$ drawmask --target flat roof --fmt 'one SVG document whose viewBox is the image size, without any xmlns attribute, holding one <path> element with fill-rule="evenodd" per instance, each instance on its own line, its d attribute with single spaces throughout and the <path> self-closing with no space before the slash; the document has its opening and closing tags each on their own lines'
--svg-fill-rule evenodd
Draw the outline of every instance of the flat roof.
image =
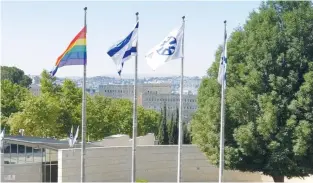
<svg viewBox="0 0 313 183">
<path fill-rule="evenodd" d="M 47 138 L 28 136 L 15 136 L 7 135 L 4 137 L 4 141 L 5 143 L 16 144 L 32 147 L 37 148 L 43 148 L 56 150 L 61 149 L 69 149 L 68 141 L 66 140 L 60 140 L 52 138 Z M 90 143 L 86 143 L 86 147 L 101 147 Z M 75 144 L 74 148 L 80 148 L 81 146 L 80 142 L 76 143 L 78 144 Z"/>
</svg>

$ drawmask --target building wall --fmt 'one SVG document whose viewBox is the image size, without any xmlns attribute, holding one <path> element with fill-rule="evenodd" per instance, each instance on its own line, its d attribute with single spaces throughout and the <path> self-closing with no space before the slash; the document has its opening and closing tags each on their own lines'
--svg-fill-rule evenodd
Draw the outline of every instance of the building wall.
<svg viewBox="0 0 313 183">
<path fill-rule="evenodd" d="M 157 111 L 161 111 L 161 107 L 163 110 L 164 104 L 166 104 L 167 110 L 167 116 L 169 120 L 171 116 L 174 112 L 174 116 L 176 114 L 176 110 L 179 106 L 180 95 L 178 94 L 161 94 L 149 93 L 145 93 L 141 95 L 140 99 L 141 103 L 138 104 L 141 105 L 145 108 L 148 109 L 153 109 Z M 197 96 L 195 95 L 183 95 L 183 121 L 185 122 L 189 122 L 192 118 L 192 116 L 197 109 Z"/>
<path fill-rule="evenodd" d="M 32 94 L 36 96 L 40 95 L 40 85 L 35 84 L 31 84 L 30 86 L 30 90 Z"/>
<path fill-rule="evenodd" d="M 132 101 L 134 93 L 133 92 L 134 86 L 132 85 L 100 85 L 99 88 L 99 94 L 105 96 L 115 98 L 123 98 L 128 99 Z M 167 83 L 161 83 L 157 84 L 139 84 L 137 90 L 139 95 L 142 93 L 148 92 L 148 93 L 152 92 L 161 93 L 159 94 L 166 93 L 171 93 L 171 84 Z"/>
<path fill-rule="evenodd" d="M 3 182 L 4 180 L 3 176 L 4 174 L 4 154 L 0 152 L 0 181 Z"/>
<path fill-rule="evenodd" d="M 42 164 L 40 163 L 35 163 L 15 164 L 3 164 L 3 161 L 1 161 L 1 182 L 41 182 L 42 180 Z"/>
<path fill-rule="evenodd" d="M 131 147 L 110 147 L 108 148 L 90 148 L 86 150 L 86 181 L 89 182 L 95 181 L 102 182 L 109 181 L 122 182 L 131 181 Z M 137 179 L 143 179 L 152 182 L 175 182 L 177 173 L 177 146 L 171 146 L 137 146 L 136 156 L 137 164 L 137 172 L 136 170 Z M 209 164 L 204 155 L 196 146 L 190 145 L 185 145 L 182 150 L 182 181 L 202 182 L 209 181 L 211 182 L 218 181 L 218 168 Z M 73 150 L 59 150 L 59 157 L 58 182 L 76 182 L 80 181 L 80 167 L 80 154 L 80 149 Z M 233 171 L 225 171 L 225 181 L 232 182 L 252 181 L 259 182 L 272 180 L 266 179 L 257 173 L 245 173 Z"/>
<path fill-rule="evenodd" d="M 131 146 L 132 144 L 132 139 L 127 135 L 114 135 L 107 137 L 100 141 L 94 142 L 91 143 L 93 144 L 104 147 L 117 146 Z M 139 145 L 155 145 L 155 137 L 153 133 L 150 133 L 144 136 L 140 136 L 136 138 L 136 144 Z"/>
</svg>

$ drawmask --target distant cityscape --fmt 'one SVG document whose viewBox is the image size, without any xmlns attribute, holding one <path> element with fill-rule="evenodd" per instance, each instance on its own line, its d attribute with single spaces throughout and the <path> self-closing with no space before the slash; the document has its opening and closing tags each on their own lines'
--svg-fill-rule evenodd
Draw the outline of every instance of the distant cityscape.
<svg viewBox="0 0 313 183">
<path fill-rule="evenodd" d="M 152 109 L 158 111 L 166 105 L 168 111 L 167 116 L 169 117 L 176 112 L 179 105 L 180 77 L 178 76 L 174 76 L 170 77 L 148 77 L 138 78 L 138 105 L 140 105 L 147 109 Z M 86 89 L 89 94 L 92 95 L 98 94 L 104 96 L 114 98 L 121 98 L 128 99 L 132 101 L 133 97 L 133 87 L 134 79 L 124 78 L 123 79 L 105 76 L 96 76 L 87 78 L 86 85 Z M 194 77 L 190 77 L 184 76 L 183 97 L 183 122 L 189 123 L 193 114 L 197 108 L 197 94 L 202 78 L 196 76 Z M 35 95 L 40 95 L 40 76 L 29 76 L 32 78 L 33 82 L 30 88 L 31 92 Z M 71 79 L 75 83 L 77 87 L 82 87 L 82 77 L 73 77 L 69 78 L 57 78 L 55 83 L 62 85 L 65 79 Z"/>
</svg>

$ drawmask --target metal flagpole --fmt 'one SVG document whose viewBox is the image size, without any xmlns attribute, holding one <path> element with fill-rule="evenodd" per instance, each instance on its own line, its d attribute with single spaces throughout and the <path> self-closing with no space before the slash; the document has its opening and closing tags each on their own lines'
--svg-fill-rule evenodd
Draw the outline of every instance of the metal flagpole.
<svg viewBox="0 0 313 183">
<path fill-rule="evenodd" d="M 183 31 L 182 46 L 182 50 L 183 56 L 181 59 L 181 72 L 180 89 L 180 96 L 179 113 L 179 122 L 178 147 L 178 158 L 177 175 L 177 183 L 180 183 L 181 181 L 181 149 L 183 137 L 182 120 L 182 111 L 183 107 L 182 106 L 183 88 L 184 72 L 183 74 L 184 66 L 184 38 L 185 20 L 185 16 L 182 17 L 183 25 Z"/>
<path fill-rule="evenodd" d="M 225 121 L 225 100 L 224 102 L 225 96 L 225 78 L 222 79 L 221 90 L 221 115 L 220 134 L 220 148 L 219 167 L 219 183 L 221 183 L 223 180 L 224 159 L 224 139 Z M 226 19 L 224 22 L 224 40 L 223 55 L 223 59 L 225 59 L 225 54 L 226 36 Z M 224 76 L 226 71 L 223 67 L 223 74 Z M 224 61 L 223 62 L 224 64 Z"/>
<path fill-rule="evenodd" d="M 136 182 L 136 146 L 137 128 L 137 80 L 138 62 L 138 37 L 137 38 L 136 47 L 136 51 L 137 53 L 135 57 L 135 70 L 134 87 L 133 112 L 133 123 L 132 146 L 132 174 L 131 179 L 132 183 Z M 140 13 L 136 12 L 136 22 L 138 22 L 139 18 L 139 14 Z M 138 36 L 138 32 L 137 35 Z"/>
<path fill-rule="evenodd" d="M 83 88 L 82 103 L 82 125 L 81 148 L 81 182 L 85 182 L 85 154 L 86 146 L 85 148 L 86 142 L 86 73 L 87 55 L 87 49 L 86 52 L 86 56 L 84 66 L 83 84 Z M 84 25 L 86 28 L 86 33 L 87 35 L 86 19 L 87 11 L 87 7 L 84 8 L 85 13 L 84 20 Z"/>
</svg>

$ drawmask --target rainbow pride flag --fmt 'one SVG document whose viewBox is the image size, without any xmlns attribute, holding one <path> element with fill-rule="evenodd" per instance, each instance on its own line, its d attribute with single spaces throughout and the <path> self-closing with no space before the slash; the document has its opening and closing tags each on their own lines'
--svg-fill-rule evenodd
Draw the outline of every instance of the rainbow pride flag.
<svg viewBox="0 0 313 183">
<path fill-rule="evenodd" d="M 53 70 L 49 73 L 53 76 L 55 75 L 58 69 L 59 68 L 64 66 L 75 65 L 85 65 L 86 63 L 87 58 L 86 49 L 86 25 L 75 37 L 71 42 L 65 51 L 58 57 L 55 65 Z"/>
</svg>

